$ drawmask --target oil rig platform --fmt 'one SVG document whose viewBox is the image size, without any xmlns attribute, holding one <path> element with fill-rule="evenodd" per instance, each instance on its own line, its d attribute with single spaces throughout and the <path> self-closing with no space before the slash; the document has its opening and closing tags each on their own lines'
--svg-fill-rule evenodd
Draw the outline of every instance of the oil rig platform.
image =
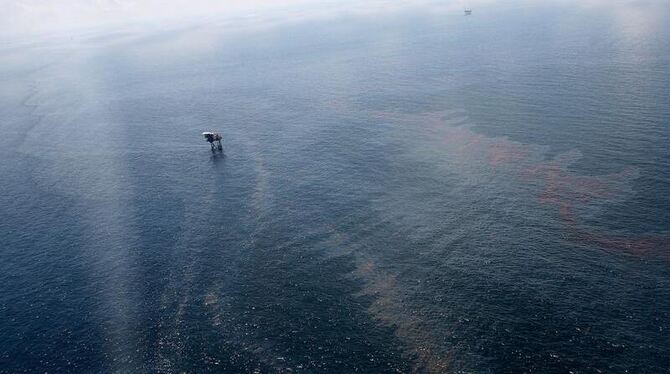
<svg viewBox="0 0 670 374">
<path fill-rule="evenodd" d="M 223 151 L 221 140 L 222 142 L 222 137 L 219 133 L 211 132 L 203 132 L 202 134 L 207 142 L 209 142 L 211 147 L 211 150 L 213 153 L 217 151 L 222 152 L 222 149 Z"/>
</svg>

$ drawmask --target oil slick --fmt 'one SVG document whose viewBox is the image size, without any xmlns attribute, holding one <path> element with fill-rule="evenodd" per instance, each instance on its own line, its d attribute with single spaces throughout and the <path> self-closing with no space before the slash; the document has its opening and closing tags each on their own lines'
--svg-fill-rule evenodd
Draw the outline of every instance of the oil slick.
<svg viewBox="0 0 670 374">
<path fill-rule="evenodd" d="M 472 169 L 480 170 L 469 177 L 476 183 L 485 182 L 488 178 L 485 174 L 502 172 L 522 188 L 536 194 L 538 203 L 556 208 L 556 213 L 573 239 L 583 244 L 591 244 L 609 251 L 619 251 L 638 256 L 660 256 L 668 259 L 668 239 L 660 235 L 652 235 L 639 237 L 610 234 L 606 229 L 591 228 L 580 222 L 580 212 L 592 214 L 608 202 L 624 200 L 633 196 L 632 184 L 640 175 L 635 168 L 627 168 L 616 173 L 604 175 L 582 175 L 569 168 L 583 157 L 576 149 L 547 160 L 548 147 L 521 143 L 502 137 L 489 137 L 475 132 L 464 117 L 456 111 L 439 111 L 418 114 L 375 113 L 374 117 L 381 121 L 397 122 L 406 127 L 424 126 L 430 129 L 432 134 L 441 139 L 443 158 L 448 168 L 464 174 L 472 174 Z"/>
<path fill-rule="evenodd" d="M 632 166 L 611 174 L 583 175 L 571 168 L 584 156 L 575 150 L 549 157 L 549 147 L 518 142 L 505 137 L 491 137 L 475 132 L 465 112 L 456 110 L 413 114 L 385 112 L 372 113 L 371 118 L 379 124 L 389 124 L 388 130 L 397 133 L 390 135 L 405 138 L 408 144 L 406 152 L 412 158 L 431 165 L 437 157 L 443 162 L 440 172 L 453 172 L 461 178 L 461 183 L 479 188 L 488 184 L 494 192 L 501 186 L 510 185 L 510 191 L 521 192 L 536 196 L 537 209 L 543 209 L 556 219 L 560 233 L 576 247 L 586 250 L 602 250 L 614 254 L 643 259 L 661 258 L 670 261 L 670 239 L 662 235 L 628 235 L 612 232 L 606 228 L 588 226 L 586 217 L 600 213 L 609 203 L 625 201 L 633 196 L 633 184 L 640 174 Z M 448 345 L 450 330 L 456 329 L 453 319 L 441 320 L 411 301 L 415 291 L 397 270 L 390 270 L 385 261 L 368 251 L 352 250 L 357 267 L 352 275 L 364 285 L 360 295 L 373 298 L 368 310 L 381 324 L 393 327 L 397 337 L 406 344 L 407 357 L 414 362 L 414 371 L 436 373 L 458 370 L 461 363 L 458 347 Z M 380 221 L 400 221 L 407 211 L 402 205 L 397 216 L 380 217 Z M 408 195 L 393 195 L 388 201 L 401 201 Z M 416 256 L 422 256 L 421 249 L 417 248 Z M 436 147 L 423 146 L 428 141 Z"/>
<path fill-rule="evenodd" d="M 441 338 L 435 335 L 435 331 L 429 328 L 421 316 L 421 311 L 415 310 L 410 302 L 406 298 L 405 287 L 398 284 L 397 275 L 381 268 L 375 260 L 359 255 L 356 261 L 356 268 L 353 275 L 365 285 L 359 295 L 372 297 L 373 301 L 369 308 L 369 312 L 380 322 L 395 329 L 396 336 L 407 345 L 407 358 L 414 361 L 413 372 L 445 373 L 450 369 L 452 360 L 451 352 L 439 344 Z"/>
</svg>

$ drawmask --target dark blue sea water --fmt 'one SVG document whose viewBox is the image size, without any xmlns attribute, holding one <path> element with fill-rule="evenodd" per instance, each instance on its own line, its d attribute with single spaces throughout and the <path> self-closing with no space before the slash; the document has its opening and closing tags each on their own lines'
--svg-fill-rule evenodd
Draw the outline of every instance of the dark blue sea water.
<svg viewBox="0 0 670 374">
<path fill-rule="evenodd" d="M 367 373 L 400 372 L 446 373 L 670 373 L 670 7 L 660 1 L 620 3 L 516 2 L 482 4 L 467 18 L 461 8 L 432 4 L 385 12 L 349 12 L 264 22 L 217 20 L 146 31 L 134 28 L 107 34 L 85 34 L 1 45 L 0 57 L 0 372 L 90 372 Z M 224 135 L 224 154 L 212 154 L 200 132 L 216 130 Z"/>
</svg>

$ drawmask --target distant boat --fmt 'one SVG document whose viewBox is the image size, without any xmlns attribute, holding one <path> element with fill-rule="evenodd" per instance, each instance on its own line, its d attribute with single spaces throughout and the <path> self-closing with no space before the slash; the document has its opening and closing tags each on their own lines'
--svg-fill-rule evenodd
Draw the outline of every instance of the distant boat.
<svg viewBox="0 0 670 374">
<path fill-rule="evenodd" d="M 466 16 L 470 15 L 472 14 L 472 10 L 470 9 L 465 9 L 464 12 Z"/>
</svg>

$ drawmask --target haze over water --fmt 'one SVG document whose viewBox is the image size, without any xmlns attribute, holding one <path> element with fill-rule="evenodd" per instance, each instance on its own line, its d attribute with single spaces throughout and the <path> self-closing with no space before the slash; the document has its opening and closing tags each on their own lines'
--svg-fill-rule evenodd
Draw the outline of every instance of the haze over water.
<svg viewBox="0 0 670 374">
<path fill-rule="evenodd" d="M 0 373 L 36 372 L 487 373 L 659 373 L 670 372 L 670 52 L 669 6 L 661 2 L 517 2 L 448 5 L 437 3 L 307 14 L 235 19 L 217 17 L 149 29 L 130 26 L 110 32 L 68 34 L 0 44 Z M 200 133 L 217 130 L 224 136 L 224 154 L 212 154 Z M 473 16 L 463 16 L 463 6 L 473 6 Z"/>
</svg>

